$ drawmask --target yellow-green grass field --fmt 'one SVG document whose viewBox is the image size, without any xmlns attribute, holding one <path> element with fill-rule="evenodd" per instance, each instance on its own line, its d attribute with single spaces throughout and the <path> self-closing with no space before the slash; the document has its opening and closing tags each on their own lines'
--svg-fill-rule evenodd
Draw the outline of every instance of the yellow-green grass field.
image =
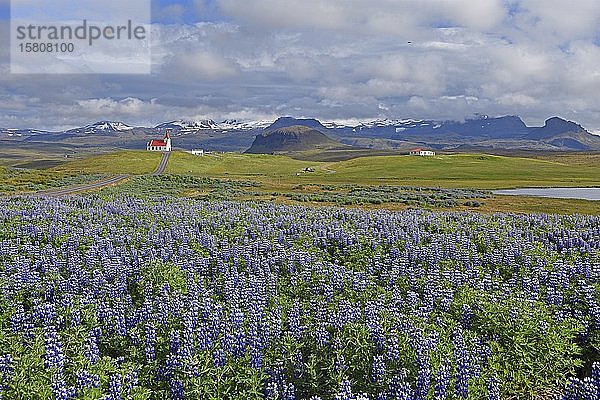
<svg viewBox="0 0 600 400">
<path fill-rule="evenodd" d="M 431 187 L 489 189 L 523 187 L 555 187 L 600 186 L 600 156 L 576 154 L 526 158 L 476 154 L 454 154 L 431 157 L 391 156 L 362 157 L 344 161 L 331 162 L 303 161 L 280 155 L 263 155 L 228 153 L 214 153 L 203 156 L 196 156 L 183 152 L 173 152 L 165 173 L 234 180 L 254 181 L 261 184 L 261 190 L 285 192 L 304 190 L 312 185 L 393 185 Z M 153 172 L 160 160 L 161 154 L 142 151 L 127 151 L 96 156 L 66 163 L 53 169 L 58 172 L 68 173 L 133 174 L 147 174 Z M 496 196 L 485 201 L 482 211 L 585 213 L 600 214 L 600 202 L 526 197 Z M 383 205 L 376 208 L 404 208 L 401 206 Z M 302 184 L 305 189 L 297 189 Z"/>
<path fill-rule="evenodd" d="M 431 186 L 488 189 L 539 186 L 591 186 L 600 185 L 600 169 L 589 165 L 570 165 L 560 162 L 538 159 L 484 155 L 458 154 L 432 157 L 389 156 L 358 158 L 337 163 L 329 167 L 337 172 L 329 179 L 354 181 L 371 180 L 389 184 L 402 184 L 416 186 Z"/>
<path fill-rule="evenodd" d="M 390 156 L 362 157 L 345 161 L 333 162 L 300 161 L 283 156 L 240 154 L 211 154 L 204 156 L 194 156 L 187 153 L 173 152 L 167 168 L 167 173 L 223 178 L 234 178 L 255 180 L 276 184 L 306 184 L 310 183 L 323 184 L 335 183 L 364 184 L 387 184 L 417 186 L 489 189 L 542 186 L 546 187 L 561 186 L 600 186 L 600 170 L 594 161 L 586 164 L 579 159 L 577 163 L 569 164 L 569 159 L 555 160 L 471 154 L 445 155 L 432 157 Z M 304 168 L 313 168 L 315 172 L 305 172 Z"/>
<path fill-rule="evenodd" d="M 111 174 L 126 174 L 139 175 L 152 173 L 160 163 L 162 153 L 142 151 L 124 151 L 120 152 L 93 156 L 73 161 L 63 164 L 52 170 L 63 172 L 94 173 Z"/>
</svg>

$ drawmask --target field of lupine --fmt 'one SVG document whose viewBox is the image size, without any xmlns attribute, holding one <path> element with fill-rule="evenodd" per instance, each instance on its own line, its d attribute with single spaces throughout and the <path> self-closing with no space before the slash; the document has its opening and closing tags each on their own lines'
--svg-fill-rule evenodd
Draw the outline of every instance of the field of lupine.
<svg viewBox="0 0 600 400">
<path fill-rule="evenodd" d="M 3 399 L 381 399 L 598 399 L 600 387 L 600 315 L 600 216 L 504 215 L 417 211 L 391 212 L 276 205 L 270 203 L 202 201 L 188 199 L 84 196 L 60 199 L 0 198 L 0 393 Z"/>
</svg>

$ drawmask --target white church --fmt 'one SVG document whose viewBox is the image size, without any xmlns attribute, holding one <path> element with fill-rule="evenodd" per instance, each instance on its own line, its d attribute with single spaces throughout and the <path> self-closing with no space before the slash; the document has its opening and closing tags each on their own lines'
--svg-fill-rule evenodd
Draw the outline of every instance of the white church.
<svg viewBox="0 0 600 400">
<path fill-rule="evenodd" d="M 171 139 L 170 134 L 171 133 L 167 132 L 163 140 L 150 140 L 147 144 L 147 150 L 150 151 L 159 151 L 163 152 L 167 151 L 168 152 L 172 150 Z"/>
</svg>

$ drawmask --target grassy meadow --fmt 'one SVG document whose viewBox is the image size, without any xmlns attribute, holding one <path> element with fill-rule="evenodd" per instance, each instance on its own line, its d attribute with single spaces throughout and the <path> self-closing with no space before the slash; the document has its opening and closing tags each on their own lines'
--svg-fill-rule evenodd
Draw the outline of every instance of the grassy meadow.
<svg viewBox="0 0 600 400">
<path fill-rule="evenodd" d="M 342 196 L 362 188 L 376 188 L 381 186 L 404 187 L 458 188 L 487 190 L 519 187 L 600 186 L 600 170 L 597 166 L 600 154 L 566 154 L 529 157 L 513 157 L 478 154 L 453 154 L 430 157 L 413 157 L 401 155 L 360 157 L 341 161 L 309 161 L 296 159 L 281 155 L 262 155 L 231 153 L 211 153 L 204 156 L 196 156 L 183 152 L 172 152 L 165 174 L 174 176 L 249 183 L 254 189 L 222 192 L 222 184 L 198 184 L 184 179 L 169 179 L 169 192 L 195 197 L 213 195 L 243 199 L 268 200 L 290 204 L 297 203 L 295 195 L 326 194 L 336 193 Z M 73 177 L 82 176 L 88 181 L 94 177 L 120 174 L 143 175 L 152 173 L 160 161 L 160 153 L 141 151 L 124 151 L 116 153 L 103 154 L 65 162 L 58 166 L 42 170 L 18 170 L 0 167 L 0 176 L 4 181 L 4 193 L 39 190 L 77 180 Z M 593 201 L 529 197 L 489 196 L 476 209 L 486 212 L 510 212 L 535 213 L 539 212 L 600 214 L 600 203 Z M 341 205 L 377 209 L 404 209 L 411 205 L 392 202 L 356 201 Z M 141 192 L 150 183 L 142 181 L 130 185 L 125 189 Z M 306 203 L 316 205 L 332 205 L 325 198 L 318 201 L 305 199 Z M 461 204 L 450 206 L 454 209 L 472 209 Z M 159 190 L 162 184 L 150 184 L 153 190 Z"/>
<path fill-rule="evenodd" d="M 166 173 L 181 174 L 218 178 L 240 178 L 260 181 L 266 184 L 283 184 L 294 185 L 300 183 L 331 184 L 377 184 L 460 188 L 490 189 L 537 186 L 547 187 L 554 186 L 600 186 L 600 170 L 593 161 L 584 164 L 581 160 L 571 164 L 568 158 L 557 160 L 470 154 L 444 155 L 433 157 L 388 156 L 361 157 L 345 161 L 331 162 L 302 161 L 283 156 L 236 154 L 232 153 L 220 154 L 211 154 L 201 157 L 181 152 L 172 153 Z M 304 168 L 312 168 L 315 172 L 305 172 Z"/>
<path fill-rule="evenodd" d="M 92 173 L 115 174 L 126 174 L 139 175 L 152 173 L 156 168 L 160 162 L 162 153 L 142 151 L 123 151 L 114 153 L 98 155 L 85 158 L 69 162 L 54 168 L 54 171 L 74 173 Z"/>
</svg>

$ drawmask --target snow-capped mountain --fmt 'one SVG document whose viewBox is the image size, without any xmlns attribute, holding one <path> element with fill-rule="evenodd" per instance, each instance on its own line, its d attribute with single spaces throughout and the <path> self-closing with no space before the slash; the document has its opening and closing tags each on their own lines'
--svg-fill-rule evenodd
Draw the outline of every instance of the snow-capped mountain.
<svg viewBox="0 0 600 400">
<path fill-rule="evenodd" d="M 222 133 L 226 133 L 232 131 L 248 131 L 258 129 L 262 129 L 270 125 L 273 122 L 268 120 L 246 121 L 231 119 L 225 120 L 218 123 L 211 119 L 206 119 L 197 121 L 183 120 L 178 120 L 165 123 L 156 126 L 155 129 L 162 130 L 173 130 L 177 134 L 185 134 L 196 133 L 200 131 L 214 131 Z"/>
<path fill-rule="evenodd" d="M 273 123 L 273 120 L 268 120 L 246 121 L 242 121 L 234 119 L 228 119 L 223 121 L 218 124 L 219 129 L 228 131 L 233 130 L 240 130 L 244 131 L 258 129 L 263 129 L 269 126 Z"/>
<path fill-rule="evenodd" d="M 236 151 L 250 146 L 252 137 L 259 133 L 295 126 L 303 126 L 318 130 L 346 144 L 362 147 L 385 146 L 395 148 L 405 146 L 422 146 L 440 149 L 475 148 L 510 150 L 517 149 L 587 151 L 600 149 L 600 136 L 591 134 L 579 124 L 556 117 L 548 119 L 543 127 L 528 127 L 520 117 L 513 115 L 494 117 L 479 115 L 474 118 L 458 121 L 439 121 L 422 119 L 378 119 L 363 121 L 357 119 L 322 122 L 313 118 L 281 117 L 274 121 L 260 120 L 252 121 L 233 119 L 216 122 L 212 119 L 188 120 L 176 120 L 149 127 L 130 126 L 122 122 L 101 121 L 81 127 L 58 132 L 51 132 L 33 129 L 0 129 L 0 140 L 31 141 L 70 141 L 87 145 L 94 143 L 92 136 L 105 143 L 114 142 L 116 147 L 143 148 L 149 138 L 162 137 L 168 130 L 174 137 L 174 144 L 180 148 L 216 148 Z"/>
<path fill-rule="evenodd" d="M 407 119 L 377 119 L 375 120 L 361 123 L 353 127 L 354 131 L 361 131 L 366 129 L 370 130 L 380 128 L 394 128 L 395 133 L 403 132 L 407 130 L 418 128 L 430 128 L 435 129 L 442 125 L 434 121 Z"/>
<path fill-rule="evenodd" d="M 177 120 L 164 123 L 158 125 L 153 128 L 160 130 L 165 130 L 170 129 L 182 134 L 194 133 L 198 131 L 209 130 L 216 130 L 220 128 L 217 123 L 211 119 L 205 119 L 199 121 L 181 120 Z"/>
<path fill-rule="evenodd" d="M 77 134 L 93 134 L 112 133 L 130 131 L 135 128 L 122 122 L 108 121 L 100 121 L 85 126 L 80 128 L 77 128 L 66 131 L 66 133 Z"/>
<path fill-rule="evenodd" d="M 5 128 L 0 128 L 0 135 L 5 135 L 9 137 L 33 136 L 46 134 L 49 132 L 40 130 L 34 129 L 27 129 Z"/>
</svg>

